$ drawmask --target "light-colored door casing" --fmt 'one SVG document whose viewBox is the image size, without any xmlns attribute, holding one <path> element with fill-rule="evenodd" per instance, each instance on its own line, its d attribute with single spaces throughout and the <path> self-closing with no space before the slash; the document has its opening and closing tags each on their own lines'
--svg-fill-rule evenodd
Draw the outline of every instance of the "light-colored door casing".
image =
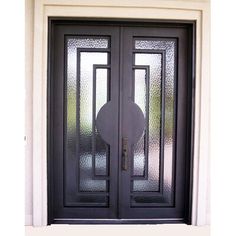
<svg viewBox="0 0 236 236">
<path fill-rule="evenodd" d="M 71 17 L 104 18 L 111 18 L 171 20 L 189 20 L 196 21 L 196 73 L 195 98 L 194 151 L 193 195 L 192 208 L 192 225 L 204 225 L 209 224 L 209 154 L 210 150 L 209 145 L 210 141 L 209 122 L 210 117 L 209 113 L 210 103 L 210 49 L 209 45 L 210 41 L 210 17 L 209 2 L 206 0 L 172 0 L 174 1 L 163 0 L 98 0 L 27 0 L 29 8 L 25 10 L 29 10 L 34 4 L 34 19 L 33 34 L 29 33 L 29 37 L 33 38 L 32 54 L 28 53 L 26 61 L 30 67 L 32 61 L 31 57 L 33 54 L 33 68 L 32 77 L 29 70 L 26 75 L 26 83 L 27 105 L 26 115 L 29 119 L 26 130 L 26 134 L 33 134 L 28 139 L 29 144 L 26 151 L 26 162 L 32 160 L 32 169 L 26 173 L 26 178 L 33 180 L 31 186 L 30 181 L 26 181 L 27 205 L 32 205 L 32 210 L 29 206 L 26 213 L 26 225 L 42 226 L 47 225 L 47 63 L 48 31 L 48 17 Z M 32 92 L 29 91 L 32 85 Z"/>
</svg>

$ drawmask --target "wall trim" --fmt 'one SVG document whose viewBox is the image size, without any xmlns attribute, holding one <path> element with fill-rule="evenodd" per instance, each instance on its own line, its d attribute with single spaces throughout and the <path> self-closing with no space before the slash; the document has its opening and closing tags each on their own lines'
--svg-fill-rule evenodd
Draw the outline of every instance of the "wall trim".
<svg viewBox="0 0 236 236">
<path fill-rule="evenodd" d="M 32 224 L 32 217 L 33 219 L 32 214 L 25 214 L 25 226 L 31 226 Z"/>
<path fill-rule="evenodd" d="M 84 17 L 107 18 L 159 19 L 180 20 L 192 20 L 196 21 L 196 70 L 195 105 L 194 163 L 192 205 L 192 225 L 204 225 L 209 224 L 207 209 L 208 209 L 208 195 L 209 183 L 205 180 L 209 178 L 209 154 L 210 150 L 209 143 L 210 139 L 209 130 L 210 87 L 210 77 L 209 70 L 210 50 L 209 44 L 210 40 L 209 36 L 210 22 L 209 3 L 200 1 L 176 1 L 142 0 L 137 1 L 127 0 L 122 1 L 122 6 L 118 0 L 111 1 L 107 0 L 35 0 L 34 39 L 33 80 L 33 207 L 32 224 L 35 226 L 43 226 L 47 225 L 47 69 L 48 17 Z"/>
</svg>

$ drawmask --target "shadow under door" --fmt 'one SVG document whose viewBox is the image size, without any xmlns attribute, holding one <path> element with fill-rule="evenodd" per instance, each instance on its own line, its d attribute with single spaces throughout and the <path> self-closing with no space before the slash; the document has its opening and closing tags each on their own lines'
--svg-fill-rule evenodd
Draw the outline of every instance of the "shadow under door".
<svg viewBox="0 0 236 236">
<path fill-rule="evenodd" d="M 190 223 L 191 204 L 191 137 L 193 70 L 192 38 L 193 28 L 191 24 L 165 23 L 100 22 L 51 20 L 49 43 L 48 126 L 48 223 L 152 223 L 183 222 Z"/>
</svg>

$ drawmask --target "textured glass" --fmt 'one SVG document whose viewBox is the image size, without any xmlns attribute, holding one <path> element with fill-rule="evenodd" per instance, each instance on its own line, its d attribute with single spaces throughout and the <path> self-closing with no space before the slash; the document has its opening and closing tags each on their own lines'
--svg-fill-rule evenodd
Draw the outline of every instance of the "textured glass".
<svg viewBox="0 0 236 236">
<path fill-rule="evenodd" d="M 146 113 L 146 71 L 142 69 L 135 69 L 134 74 L 135 81 L 134 84 L 134 99 L 135 103 L 139 106 L 144 114 L 145 117 Z M 146 173 L 144 173 L 145 169 L 145 155 L 144 150 L 145 136 L 142 136 L 138 143 L 136 144 L 134 148 L 133 171 L 133 175 L 138 176 L 142 176 Z"/>
<path fill-rule="evenodd" d="M 77 68 L 76 64 L 77 60 L 77 53 L 76 49 L 77 49 L 75 42 L 70 39 L 67 42 L 67 112 L 66 110 L 67 116 L 67 120 L 66 124 L 67 128 L 66 137 L 67 146 L 66 150 L 67 154 L 67 157 L 71 158 L 71 160 L 75 160 L 76 158 L 76 96 L 77 84 L 76 80 L 77 74 Z"/>
<path fill-rule="evenodd" d="M 142 205 L 146 203 L 146 204 L 155 203 L 162 203 L 163 201 L 163 197 L 161 196 L 156 196 L 152 195 L 154 196 L 131 196 L 131 204 L 137 204 L 137 203 L 142 206 Z"/>
<path fill-rule="evenodd" d="M 173 188 L 172 177 L 173 159 L 173 155 L 174 121 L 174 99 L 175 95 L 174 90 L 175 80 L 174 82 L 175 72 L 175 42 L 165 42 L 166 46 L 166 64 L 165 87 L 165 112 L 164 143 L 164 164 L 163 189 L 163 193 L 170 203 L 171 200 L 171 192 Z"/>
<path fill-rule="evenodd" d="M 100 39 L 88 38 L 70 38 L 72 39 L 68 39 L 68 48 L 108 48 L 108 43 L 109 43 L 108 39 L 104 39 L 98 38 Z"/>
<path fill-rule="evenodd" d="M 108 206 L 109 197 L 108 196 L 98 195 L 90 195 L 84 194 L 86 195 L 81 195 L 77 197 L 77 201 L 79 201 L 81 206 L 85 205 L 85 206 L 87 205 L 92 206 L 96 206 L 98 202 L 99 204 L 99 206 Z"/>
<path fill-rule="evenodd" d="M 95 174 L 98 175 L 106 175 L 107 173 L 107 159 L 108 149 L 107 145 L 101 138 L 99 134 L 95 128 Z M 107 88 L 108 80 L 108 70 L 106 69 L 97 69 L 96 72 L 96 115 L 104 104 L 108 101 L 107 94 L 109 88 Z"/>
<path fill-rule="evenodd" d="M 107 180 L 95 179 L 96 175 L 107 175 L 107 156 L 109 149 L 101 139 L 96 129 L 95 124 L 96 115 L 101 107 L 106 103 L 109 98 L 107 97 L 108 91 L 108 69 L 103 69 L 97 68 L 93 65 L 108 65 L 108 53 L 104 52 L 80 52 L 78 48 L 109 48 L 109 43 L 108 39 L 85 38 L 71 38 L 67 40 L 67 113 L 67 124 L 66 141 L 67 145 L 66 154 L 68 163 L 67 182 L 73 177 L 73 181 L 68 186 L 72 186 L 77 183 L 77 191 L 86 192 L 102 192 L 107 191 Z M 81 204 L 90 204 L 103 203 L 107 205 L 108 197 L 102 196 L 95 196 L 75 195 L 75 201 Z M 95 132 L 92 131 L 94 127 Z M 75 191 L 71 189 L 70 191 Z"/>
<path fill-rule="evenodd" d="M 144 92 L 139 93 L 140 82 L 139 80 L 142 80 L 142 85 L 145 88 L 140 89 L 142 91 L 146 89 L 145 82 L 141 76 L 135 77 L 135 102 L 137 101 L 146 118 L 146 112 L 149 112 L 149 127 L 145 128 L 149 130 L 149 142 L 148 155 L 146 159 L 148 158 L 148 180 L 133 180 L 133 191 L 159 191 L 159 165 L 160 143 L 160 119 L 161 113 L 160 109 L 161 105 L 161 62 L 161 54 L 155 54 L 135 53 L 135 65 L 148 65 L 150 68 L 150 79 L 149 77 L 150 89 L 149 94 L 142 94 Z M 146 111 L 145 104 L 145 97 L 148 95 L 149 97 L 149 111 Z M 136 172 L 135 168 L 137 164 L 135 161 L 138 158 L 134 155 L 134 174 Z M 140 145 L 143 145 L 144 141 L 141 139 L 137 146 L 138 149 L 140 149 Z M 133 152 L 136 154 L 136 147 Z M 144 153 L 144 150 L 141 152 Z"/>
<path fill-rule="evenodd" d="M 80 174 L 79 183 L 79 187 L 80 191 L 106 191 L 106 180 L 93 180 L 94 175 L 92 166 L 93 156 L 92 148 L 93 136 L 93 116 L 92 118 L 93 110 L 93 64 L 102 64 L 106 65 L 108 62 L 108 54 L 100 52 L 80 52 L 80 71 L 79 98 L 80 96 L 79 105 L 79 130 L 80 128 L 79 137 L 80 168 L 79 172 Z M 106 103 L 107 96 L 106 98 L 107 91 L 105 89 L 101 94 L 95 95 L 100 106 Z M 99 89 L 100 87 L 99 82 L 97 84 Z M 103 101 L 103 104 L 100 102 Z M 105 80 L 108 78 L 104 78 Z"/>
<path fill-rule="evenodd" d="M 164 103 L 164 127 L 160 127 L 164 130 L 164 135 L 163 139 L 164 143 L 163 158 L 163 172 L 161 177 L 163 181 L 162 186 L 159 188 L 163 187 L 163 195 L 166 201 L 171 202 L 172 197 L 173 185 L 172 181 L 173 159 L 173 146 L 174 124 L 174 101 L 175 93 L 174 95 L 175 77 L 175 52 L 176 42 L 170 40 L 152 39 L 148 40 L 136 39 L 135 42 L 135 49 L 142 51 L 142 49 L 147 50 L 145 49 L 161 50 L 165 51 L 165 58 L 162 59 L 165 60 L 165 71 L 164 78 L 161 79 L 164 81 L 164 94 L 165 98 Z M 150 76 L 150 82 L 149 107 L 149 128 L 150 136 L 149 145 L 152 145 L 151 137 L 153 132 L 157 132 L 153 129 L 154 125 L 157 129 L 158 128 L 157 124 L 161 122 L 156 123 L 155 119 L 160 119 L 161 113 L 160 107 L 161 84 L 161 80 L 158 79 L 155 81 L 160 84 L 158 85 L 151 84 L 153 74 L 151 71 Z M 151 154 L 152 150 L 149 150 L 148 161 L 149 161 L 148 172 L 148 179 L 146 183 L 145 180 L 133 180 L 133 191 L 154 191 L 145 186 L 148 186 L 148 182 L 153 176 L 153 171 L 159 172 L 159 168 L 155 170 L 151 171 L 151 167 L 150 162 L 153 157 L 156 161 L 159 157 L 159 152 L 161 151 L 154 148 L 154 152 Z M 160 197 L 159 197 L 153 193 L 153 195 L 147 196 L 142 195 L 133 197 L 132 195 L 131 200 L 132 204 L 139 204 L 144 205 L 150 203 L 158 203 L 164 200 Z M 136 54 L 135 59 L 135 65 L 147 65 L 152 66 L 146 62 L 143 55 L 141 59 L 141 57 Z M 156 86 L 159 88 L 154 88 L 151 86 Z M 139 104 L 139 105 L 143 111 L 143 107 Z M 135 74 L 135 78 L 139 78 Z M 156 104 L 152 107 L 152 104 Z M 160 136 L 160 130 L 159 133 Z"/>
</svg>

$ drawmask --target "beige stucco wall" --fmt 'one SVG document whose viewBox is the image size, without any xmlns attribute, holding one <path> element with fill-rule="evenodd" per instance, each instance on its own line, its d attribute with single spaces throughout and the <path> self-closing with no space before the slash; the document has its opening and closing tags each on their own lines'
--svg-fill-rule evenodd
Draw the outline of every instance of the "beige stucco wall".
<svg viewBox="0 0 236 236">
<path fill-rule="evenodd" d="M 25 221 L 26 225 L 32 225 L 32 119 L 33 117 L 32 110 L 33 74 L 33 35 L 34 13 L 33 15 L 34 9 L 34 0 L 26 0 L 25 3 L 25 74 L 26 78 L 25 83 L 25 137 Z"/>
<path fill-rule="evenodd" d="M 32 104 L 33 96 L 33 42 L 34 38 L 33 34 L 34 30 L 34 2 L 39 0 L 25 0 L 26 13 L 25 26 L 25 32 L 26 36 L 25 45 L 26 43 L 25 52 L 25 71 L 26 75 L 25 90 L 26 95 L 25 106 L 25 135 L 26 139 L 25 146 L 25 225 L 32 225 L 33 205 L 33 199 L 32 195 L 33 191 L 33 180 L 32 169 L 33 139 L 33 134 L 32 130 L 33 124 L 33 108 Z M 207 0 L 174 0 L 174 1 L 182 4 L 185 2 L 193 2 L 197 3 L 206 2 L 210 2 Z M 208 197 L 207 202 L 207 223 L 211 222 L 210 221 L 210 207 L 209 209 L 210 204 L 209 191 L 207 194 Z M 75 0 L 68 0 L 71 3 L 79 1 Z M 209 178 L 207 178 L 207 184 L 209 187 Z M 145 1 L 149 3 L 149 0 Z M 122 2 L 120 0 L 120 5 Z M 163 0 L 159 2 L 164 2 Z M 157 2 L 160 0 L 156 0 Z M 90 2 L 90 0 L 87 1 Z"/>
</svg>

